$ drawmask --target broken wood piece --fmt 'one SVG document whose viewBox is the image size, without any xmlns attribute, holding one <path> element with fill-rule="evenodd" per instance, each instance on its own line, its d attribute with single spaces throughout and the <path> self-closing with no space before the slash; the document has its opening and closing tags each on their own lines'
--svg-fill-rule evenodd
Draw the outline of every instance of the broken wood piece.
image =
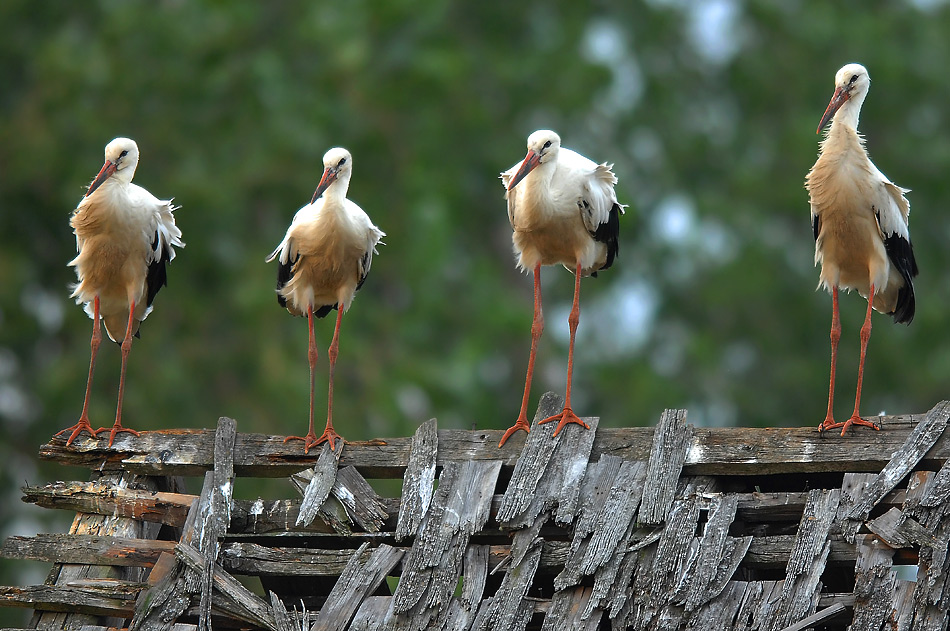
<svg viewBox="0 0 950 631">
<path fill-rule="evenodd" d="M 323 444 L 318 460 L 312 469 L 300 472 L 291 477 L 291 483 L 301 491 L 301 484 L 305 484 L 303 492 L 303 500 L 296 522 L 297 526 L 307 526 L 314 520 L 320 508 L 326 500 L 334 483 L 336 478 L 339 459 L 345 447 L 336 452 L 332 450 L 328 442 Z"/>
<path fill-rule="evenodd" d="M 433 418 L 419 426 L 412 438 L 407 468 L 403 478 L 402 492 L 395 537 L 397 542 L 411 536 L 415 535 L 430 504 L 434 488 L 435 473 L 438 448 L 437 420 Z"/>
<path fill-rule="evenodd" d="M 646 471 L 646 476 L 637 520 L 643 525 L 657 525 L 663 523 L 672 504 L 680 476 L 692 438 L 692 427 L 686 424 L 687 410 L 668 409 L 663 412 L 653 435 L 652 447 Z"/>
<path fill-rule="evenodd" d="M 403 551 L 384 544 L 375 549 L 365 563 L 360 561 L 361 553 L 367 549 L 368 544 L 364 543 L 353 556 L 334 586 L 310 631 L 345 631 L 348 627 L 361 603 L 372 594 L 403 557 Z"/>
</svg>

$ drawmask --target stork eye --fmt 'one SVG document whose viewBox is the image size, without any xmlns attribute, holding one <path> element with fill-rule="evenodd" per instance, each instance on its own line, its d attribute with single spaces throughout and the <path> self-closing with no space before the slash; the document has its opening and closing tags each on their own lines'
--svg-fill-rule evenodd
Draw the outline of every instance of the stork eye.
<svg viewBox="0 0 950 631">
<path fill-rule="evenodd" d="M 549 140 L 545 142 L 543 146 L 543 149 L 545 149 L 549 148 L 552 144 L 553 143 Z"/>
<path fill-rule="evenodd" d="M 128 150 L 124 150 L 120 153 L 119 158 L 123 158 L 124 157 L 128 154 Z"/>
<path fill-rule="evenodd" d="M 858 78 L 858 74 L 857 76 L 856 74 L 851 76 L 849 83 L 853 84 Z"/>
<path fill-rule="evenodd" d="M 346 162 L 347 159 L 344 157 L 345 158 L 341 158 L 338 163 L 338 166 L 343 166 Z"/>
</svg>

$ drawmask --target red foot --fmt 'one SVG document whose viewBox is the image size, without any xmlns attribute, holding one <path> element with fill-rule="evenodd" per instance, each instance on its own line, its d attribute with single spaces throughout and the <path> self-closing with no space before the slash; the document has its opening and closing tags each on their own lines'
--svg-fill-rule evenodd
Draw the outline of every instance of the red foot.
<svg viewBox="0 0 950 631">
<path fill-rule="evenodd" d="M 880 427 L 876 424 L 870 421 L 866 420 L 855 414 L 845 422 L 835 422 L 830 418 L 826 418 L 818 427 L 819 432 L 821 432 L 842 427 L 841 436 L 845 436 L 848 429 L 853 425 L 859 425 L 869 427 L 879 431 Z"/>
<path fill-rule="evenodd" d="M 284 439 L 284 443 L 294 440 L 304 440 L 305 454 L 309 454 L 309 449 L 321 444 L 324 442 L 329 442 L 331 450 L 335 451 L 335 440 L 337 444 L 346 442 L 342 437 L 331 428 L 327 428 L 319 438 L 313 432 L 309 432 L 306 436 L 302 437 L 298 436 L 289 436 Z"/>
<path fill-rule="evenodd" d="M 67 446 L 73 442 L 83 430 L 87 431 L 96 439 L 99 432 L 104 431 L 104 429 L 94 430 L 87 419 L 81 418 L 75 425 L 62 430 L 53 435 L 58 436 L 68 432 L 72 432 L 66 442 Z"/>
<path fill-rule="evenodd" d="M 506 430 L 506 431 L 499 443 L 497 447 L 501 448 L 509 438 L 516 432 L 523 429 L 526 433 L 530 433 L 530 426 L 524 417 L 519 417 L 515 424 Z"/>
<path fill-rule="evenodd" d="M 553 435 L 556 437 L 566 424 L 571 423 L 575 423 L 580 425 L 589 430 L 589 426 L 576 415 L 570 407 L 566 406 L 561 413 L 544 419 L 538 422 L 539 424 L 543 424 L 557 420 L 558 421 L 558 425 Z"/>
<path fill-rule="evenodd" d="M 111 428 L 107 427 L 100 428 L 96 430 L 96 434 L 109 430 L 109 441 L 108 446 L 111 448 L 113 444 L 116 434 L 121 433 L 129 433 L 139 437 L 139 432 L 131 429 L 125 428 L 120 423 L 116 423 Z"/>
</svg>

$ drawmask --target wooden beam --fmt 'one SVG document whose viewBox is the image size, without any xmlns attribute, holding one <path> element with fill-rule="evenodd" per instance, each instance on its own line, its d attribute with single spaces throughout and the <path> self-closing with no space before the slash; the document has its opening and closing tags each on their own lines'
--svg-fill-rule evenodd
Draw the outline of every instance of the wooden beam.
<svg viewBox="0 0 950 631">
<path fill-rule="evenodd" d="M 756 475 L 831 472 L 880 472 L 926 414 L 874 417 L 882 431 L 856 432 L 845 437 L 818 434 L 815 426 L 784 428 L 695 428 L 688 446 L 683 475 Z M 69 448 L 59 437 L 40 447 L 40 457 L 66 465 L 108 470 L 119 469 L 150 475 L 199 475 L 212 468 L 214 430 L 144 431 L 138 439 L 122 443 L 123 452 L 107 448 L 105 439 L 95 440 L 83 434 Z M 236 436 L 234 460 L 236 476 L 283 477 L 314 466 L 319 453 L 306 455 L 296 445 L 283 443 L 283 436 L 243 433 Z M 526 442 L 523 434 L 514 435 L 501 449 L 497 447 L 502 430 L 459 430 L 439 429 L 437 467 L 451 460 L 500 460 L 504 469 L 513 468 Z M 354 465 L 365 477 L 401 477 L 409 461 L 411 437 L 348 443 L 339 465 Z M 591 451 L 591 463 L 606 453 L 632 460 L 649 460 L 654 432 L 653 427 L 601 428 L 597 431 Z M 937 466 L 950 457 L 950 436 L 941 436 L 922 460 L 926 466 Z"/>
</svg>

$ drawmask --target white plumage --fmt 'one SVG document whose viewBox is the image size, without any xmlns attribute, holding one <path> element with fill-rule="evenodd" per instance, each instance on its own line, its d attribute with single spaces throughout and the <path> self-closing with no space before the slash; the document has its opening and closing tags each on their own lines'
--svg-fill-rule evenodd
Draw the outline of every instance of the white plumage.
<svg viewBox="0 0 950 631">
<path fill-rule="evenodd" d="M 61 432 L 72 431 L 66 443 L 71 443 L 84 428 L 95 436 L 101 430 L 92 430 L 87 417 L 88 398 L 98 346 L 100 316 L 111 340 L 122 343 L 122 363 L 116 419 L 110 434 L 110 447 L 117 432 L 137 433 L 121 426 L 121 414 L 127 356 L 131 348 L 131 337 L 138 334 L 140 324 L 151 313 L 154 297 L 167 282 L 165 264 L 175 258 L 175 247 L 184 247 L 173 213 L 176 208 L 170 200 L 160 200 L 145 189 L 131 182 L 138 163 L 139 153 L 136 143 L 129 138 L 116 138 L 105 147 L 105 163 L 75 210 L 70 221 L 76 236 L 78 255 L 68 264 L 75 268 L 78 281 L 71 294 L 93 320 L 92 354 L 85 401 L 79 424 Z"/>
<path fill-rule="evenodd" d="M 521 411 L 516 422 L 502 437 L 499 447 L 518 429 L 528 430 L 526 411 L 538 340 L 543 330 L 540 285 L 540 269 L 542 265 L 560 264 L 576 275 L 573 309 L 569 318 L 570 338 L 565 406 L 561 414 L 541 421 L 559 421 L 555 436 L 566 423 L 584 424 L 571 408 L 571 388 L 575 332 L 579 321 L 579 279 L 610 267 L 618 253 L 619 220 L 624 208 L 618 203 L 614 189 L 617 179 L 608 164 L 598 164 L 569 149 L 561 147 L 560 137 L 551 130 L 538 130 L 530 135 L 527 142 L 528 151 L 525 159 L 500 175 L 506 191 L 509 220 L 513 230 L 513 245 L 520 269 L 534 272 L 535 300 L 531 350 Z"/>
<path fill-rule="evenodd" d="M 892 315 L 897 323 L 911 323 L 915 312 L 913 278 L 918 272 L 908 230 L 909 204 L 904 194 L 908 191 L 895 185 L 871 162 L 857 128 L 861 107 L 869 89 L 870 79 L 867 70 L 859 64 L 847 64 L 836 73 L 834 94 L 819 124 L 818 132 L 832 119 L 831 126 L 821 144 L 820 156 L 806 177 L 816 246 L 815 263 L 821 265 L 819 285 L 832 293 L 833 301 L 831 375 L 827 415 L 819 430 L 842 427 L 842 436 L 852 424 L 878 426 L 860 418 L 859 409 L 865 355 L 871 328 L 871 308 Z M 835 423 L 832 414 L 837 347 L 840 331 L 838 288 L 855 289 L 869 301 L 866 319 L 861 331 L 861 352 L 854 412 L 845 423 Z"/>
<path fill-rule="evenodd" d="M 341 319 L 370 270 L 376 246 L 385 234 L 374 225 L 368 216 L 357 204 L 346 198 L 352 170 L 352 157 L 345 148 L 332 148 L 324 156 L 324 173 L 310 203 L 297 212 L 283 239 L 266 261 L 278 260 L 278 302 L 294 315 L 308 316 L 310 332 L 309 354 L 311 374 L 310 428 L 307 437 L 288 437 L 304 440 L 306 450 L 327 440 L 334 449 L 334 439 L 339 438 L 332 425 L 333 370 L 335 365 Z M 332 309 L 339 309 L 333 341 L 328 352 L 330 360 L 330 377 L 327 426 L 323 435 L 317 438 L 313 429 L 313 373 L 316 357 L 312 317 L 325 317 Z"/>
</svg>

